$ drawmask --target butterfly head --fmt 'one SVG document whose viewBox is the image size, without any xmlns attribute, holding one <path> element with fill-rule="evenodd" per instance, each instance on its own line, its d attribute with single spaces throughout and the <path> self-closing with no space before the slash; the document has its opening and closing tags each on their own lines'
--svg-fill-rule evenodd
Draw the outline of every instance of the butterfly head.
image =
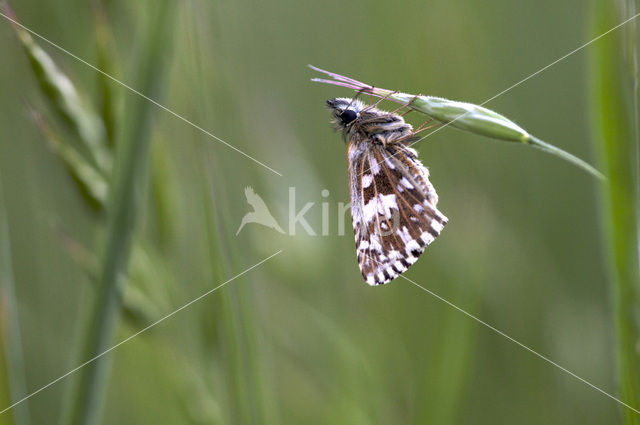
<svg viewBox="0 0 640 425">
<path fill-rule="evenodd" d="M 327 107 L 331 110 L 333 117 L 333 121 L 336 125 L 338 129 L 348 129 L 359 116 L 361 111 L 365 108 L 364 104 L 360 101 L 356 99 L 344 98 L 335 98 L 327 101 Z"/>
</svg>

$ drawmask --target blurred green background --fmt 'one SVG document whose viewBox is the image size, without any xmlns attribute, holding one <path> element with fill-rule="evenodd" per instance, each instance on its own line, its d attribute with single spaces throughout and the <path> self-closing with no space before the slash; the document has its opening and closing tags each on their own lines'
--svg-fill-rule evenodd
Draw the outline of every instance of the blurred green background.
<svg viewBox="0 0 640 425">
<path fill-rule="evenodd" d="M 162 74 L 158 90 L 146 95 L 283 174 L 276 175 L 163 110 L 144 102 L 149 111 L 149 157 L 140 162 L 139 206 L 121 311 L 112 345 L 281 249 L 282 253 L 106 355 L 105 398 L 97 414 L 103 423 L 226 424 L 336 424 L 429 423 L 436 424 L 615 423 L 622 420 L 621 407 L 614 401 L 402 279 L 378 288 L 367 287 L 358 271 L 349 217 L 345 236 L 337 235 L 337 203 L 349 200 L 345 146 L 331 127 L 324 103 L 327 98 L 353 95 L 346 89 L 311 83 L 309 63 L 385 88 L 480 103 L 593 38 L 596 11 L 583 1 L 440 0 L 396 3 L 381 1 L 187 1 L 179 2 L 169 13 L 166 50 L 151 74 Z M 416 146 L 440 196 L 440 209 L 451 219 L 443 234 L 405 275 L 613 395 L 617 393 L 614 324 L 599 209 L 599 182 L 584 172 L 542 152 L 446 128 Z M 10 23 L 4 17 L 0 23 L 0 202 L 7 218 L 5 276 L 11 276 L 21 339 L 23 377 L 9 379 L 3 368 L 0 409 L 90 359 L 82 349 L 93 305 L 101 302 L 96 277 L 108 230 L 106 214 L 83 194 L 30 111 L 38 111 L 63 141 L 78 142 L 42 91 Z M 144 29 L 152 26 L 157 1 L 104 1 L 101 27 L 96 24 L 96 4 L 77 0 L 42 1 L 22 0 L 11 5 L 21 23 L 142 92 L 138 63 L 145 54 Z M 571 56 L 486 105 L 507 116 L 542 139 L 595 163 L 589 101 L 589 63 L 597 43 L 623 44 L 618 31 Z M 105 118 L 115 144 L 126 137 L 130 105 L 136 95 L 40 40 L 35 40 L 73 82 L 86 106 Z M 236 236 L 241 217 L 251 210 L 244 198 L 247 185 L 263 198 L 284 229 L 288 229 L 289 187 L 295 187 L 298 212 L 307 202 L 315 202 L 306 218 L 319 233 L 322 201 L 330 204 L 330 236 L 307 236 L 300 225 L 293 237 L 250 223 Z M 0 423 L 55 423 L 72 400 L 74 373 L 0 416 Z M 601 2 L 614 12 L 612 26 L 631 15 L 621 2 Z M 100 28 L 107 41 L 96 43 L 96 28 Z M 412 112 L 407 119 L 417 125 L 423 118 Z"/>
</svg>

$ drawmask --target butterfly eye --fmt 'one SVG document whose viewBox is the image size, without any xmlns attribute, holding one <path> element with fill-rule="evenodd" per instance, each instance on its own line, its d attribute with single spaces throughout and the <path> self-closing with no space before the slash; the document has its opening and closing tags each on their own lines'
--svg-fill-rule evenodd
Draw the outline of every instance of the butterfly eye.
<svg viewBox="0 0 640 425">
<path fill-rule="evenodd" d="M 343 124 L 348 124 L 355 120 L 357 117 L 357 113 L 351 109 L 347 109 L 340 114 L 340 118 Z"/>
</svg>

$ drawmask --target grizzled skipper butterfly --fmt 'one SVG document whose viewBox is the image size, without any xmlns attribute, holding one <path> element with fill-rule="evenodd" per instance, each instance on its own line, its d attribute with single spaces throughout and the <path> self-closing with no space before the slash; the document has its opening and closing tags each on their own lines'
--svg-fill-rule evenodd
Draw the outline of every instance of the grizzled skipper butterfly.
<svg viewBox="0 0 640 425">
<path fill-rule="evenodd" d="M 332 114 L 335 127 L 342 132 L 347 142 L 348 165 L 350 185 L 352 224 L 354 228 L 358 263 L 365 281 L 370 285 L 381 285 L 393 280 L 415 263 L 424 250 L 440 233 L 448 220 L 436 207 L 439 198 L 428 178 L 430 173 L 417 158 L 417 152 L 408 146 L 415 138 L 416 133 L 411 125 L 405 122 L 402 115 L 377 109 L 375 105 L 367 106 L 358 99 L 336 98 L 326 102 Z"/>
</svg>

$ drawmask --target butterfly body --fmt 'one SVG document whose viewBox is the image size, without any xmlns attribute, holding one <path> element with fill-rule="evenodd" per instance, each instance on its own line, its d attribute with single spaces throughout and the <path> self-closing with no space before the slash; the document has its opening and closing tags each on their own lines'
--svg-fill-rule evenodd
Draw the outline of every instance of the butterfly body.
<svg viewBox="0 0 640 425">
<path fill-rule="evenodd" d="M 408 146 L 415 134 L 411 125 L 405 122 L 402 116 L 364 105 L 361 101 L 344 98 L 328 100 L 327 105 L 332 112 L 334 125 L 343 133 L 347 142 L 352 218 L 354 229 L 358 262 L 365 281 L 371 285 L 381 285 L 393 280 L 414 263 L 424 250 L 440 233 L 448 219 L 436 208 L 438 197 L 429 179 L 428 171 L 417 158 L 417 152 Z"/>
<path fill-rule="evenodd" d="M 328 106 L 339 113 L 339 117 L 334 115 L 334 124 L 338 129 L 342 129 L 345 137 L 352 141 L 360 141 L 367 143 L 382 144 L 386 146 L 390 144 L 402 141 L 406 143 L 411 141 L 410 139 L 413 135 L 413 129 L 411 125 L 405 122 L 401 116 L 371 107 L 366 107 L 361 101 L 344 98 L 337 98 L 328 101 Z"/>
</svg>

